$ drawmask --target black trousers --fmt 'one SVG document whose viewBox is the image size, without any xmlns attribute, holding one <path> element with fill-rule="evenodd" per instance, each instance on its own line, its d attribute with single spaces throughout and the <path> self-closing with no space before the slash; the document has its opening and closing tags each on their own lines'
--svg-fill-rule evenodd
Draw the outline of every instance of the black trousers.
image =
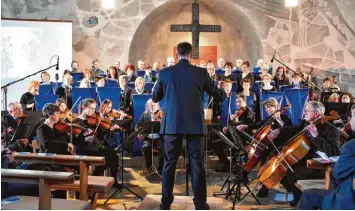
<svg viewBox="0 0 355 211">
<path fill-rule="evenodd" d="M 158 172 L 161 172 L 163 168 L 164 160 L 164 142 L 161 138 L 155 139 L 146 138 L 143 143 L 142 150 L 146 164 L 146 168 L 149 169 L 152 165 L 152 147 L 153 147 L 159 151 L 159 159 Z"/>
<path fill-rule="evenodd" d="M 82 155 L 93 156 L 105 157 L 105 166 L 97 166 L 95 167 L 95 171 L 93 173 L 94 176 L 99 176 L 103 175 L 104 172 L 107 167 L 109 167 L 111 174 L 112 178 L 113 176 L 116 182 L 117 178 L 118 168 L 118 156 L 114 150 L 105 146 L 96 144 L 91 144 L 93 145 L 79 146 L 78 153 L 78 154 Z"/>
<path fill-rule="evenodd" d="M 315 169 L 310 169 L 306 167 L 306 163 L 305 162 L 301 160 L 300 162 L 295 164 L 291 166 L 295 173 L 294 173 L 290 170 L 286 171 L 286 175 L 280 183 L 283 185 L 288 192 L 292 192 L 295 200 L 299 200 L 300 199 L 302 195 L 302 191 L 297 188 L 295 184 L 296 184 L 297 180 L 314 179 L 320 179 L 324 178 L 324 171 Z"/>
<path fill-rule="evenodd" d="M 207 199 L 206 176 L 204 165 L 204 155 L 205 144 L 204 135 L 185 135 L 188 152 L 190 167 L 189 171 L 191 174 L 191 180 L 194 197 L 193 199 L 196 209 L 203 209 Z M 173 190 L 174 186 L 176 165 L 180 154 L 182 149 L 184 135 L 164 135 L 164 168 L 162 174 L 163 178 L 162 187 L 162 197 L 161 201 L 164 206 L 170 206 L 174 199 L 173 194 Z"/>
</svg>

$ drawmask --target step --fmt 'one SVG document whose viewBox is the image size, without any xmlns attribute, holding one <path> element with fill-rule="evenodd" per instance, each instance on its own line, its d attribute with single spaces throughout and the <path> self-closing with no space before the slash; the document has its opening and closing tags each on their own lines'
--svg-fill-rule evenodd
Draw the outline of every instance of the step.
<svg viewBox="0 0 355 211">
<path fill-rule="evenodd" d="M 194 210 L 195 208 L 193 202 L 193 197 L 191 196 L 174 196 L 174 201 L 170 208 L 173 210 Z M 160 210 L 160 207 L 161 195 L 154 195 L 148 194 L 144 199 L 139 205 L 136 210 Z M 222 198 L 210 197 L 207 198 L 207 203 L 209 204 L 210 210 L 222 210 L 224 209 L 223 205 L 227 202 Z"/>
</svg>

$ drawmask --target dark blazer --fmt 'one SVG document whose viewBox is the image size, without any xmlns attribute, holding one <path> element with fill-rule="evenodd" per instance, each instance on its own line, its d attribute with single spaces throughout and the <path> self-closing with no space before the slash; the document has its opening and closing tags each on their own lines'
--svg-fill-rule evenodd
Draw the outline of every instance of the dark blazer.
<svg viewBox="0 0 355 211">
<path fill-rule="evenodd" d="M 165 68 L 160 72 L 160 76 L 153 88 L 153 93 L 152 100 L 155 102 L 161 101 L 164 97 L 165 103 L 164 115 L 162 121 L 160 133 L 163 134 L 205 134 L 205 129 L 204 104 L 203 105 L 204 92 L 206 92 L 217 100 L 222 101 L 226 98 L 226 94 L 224 90 L 218 88 L 216 82 L 210 78 L 205 68 L 202 68 L 191 65 L 188 60 L 182 59 L 174 66 Z"/>
<path fill-rule="evenodd" d="M 132 115 L 133 111 L 131 100 L 132 100 L 132 88 L 131 90 L 128 86 L 124 91 L 122 90 L 121 90 L 120 107 L 126 114 Z"/>
</svg>

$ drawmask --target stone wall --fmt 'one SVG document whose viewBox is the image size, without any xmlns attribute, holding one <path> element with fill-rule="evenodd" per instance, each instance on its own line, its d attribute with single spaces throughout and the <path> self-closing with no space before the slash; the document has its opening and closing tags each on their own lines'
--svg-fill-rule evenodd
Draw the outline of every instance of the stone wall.
<svg viewBox="0 0 355 211">
<path fill-rule="evenodd" d="M 276 49 L 283 60 L 292 67 L 301 67 L 304 72 L 308 72 L 310 66 L 314 66 L 318 79 L 335 73 L 338 77 L 338 84 L 344 89 L 355 93 L 355 84 L 353 80 L 355 73 L 355 17 L 352 13 L 355 9 L 355 0 L 300 0 L 300 6 L 293 9 L 291 13 L 283 4 L 283 0 L 201 0 L 201 23 L 222 24 L 223 32 L 219 34 L 201 33 L 201 45 L 218 45 L 218 56 L 234 61 L 238 58 L 249 59 L 254 65 L 259 56 L 269 61 Z M 73 57 L 86 67 L 90 67 L 93 59 L 97 58 L 101 60 L 102 66 L 106 68 L 117 59 L 121 60 L 123 64 L 129 61 L 135 63 L 138 58 L 146 59 L 150 64 L 154 60 L 164 61 L 167 56 L 171 56 L 173 44 L 181 40 L 191 39 L 189 33 L 169 33 L 169 25 L 175 23 L 189 23 L 191 18 L 189 5 L 192 0 L 116 0 L 116 8 L 112 10 L 105 10 L 100 8 L 100 0 L 2 0 L 2 17 L 11 18 L 73 20 Z"/>
</svg>

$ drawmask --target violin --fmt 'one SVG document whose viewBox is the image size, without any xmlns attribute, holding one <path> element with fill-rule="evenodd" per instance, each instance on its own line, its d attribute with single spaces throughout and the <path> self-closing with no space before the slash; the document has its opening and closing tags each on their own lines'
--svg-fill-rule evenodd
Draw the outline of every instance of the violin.
<svg viewBox="0 0 355 211">
<path fill-rule="evenodd" d="M 66 122 L 66 121 L 72 123 L 78 116 L 79 115 L 74 113 L 68 109 L 66 109 L 66 111 L 60 114 L 60 117 L 61 121 Z"/>
<path fill-rule="evenodd" d="M 24 113 L 22 113 L 22 115 L 18 117 L 15 118 L 17 119 L 15 119 L 18 126 L 20 124 L 22 120 L 26 118 L 27 115 Z"/>
<path fill-rule="evenodd" d="M 109 130 L 111 127 L 112 126 L 116 125 L 111 122 L 113 121 L 107 118 L 104 118 L 100 117 L 100 115 L 96 113 L 95 112 L 92 116 L 88 116 L 87 119 L 88 124 L 92 126 L 96 126 L 96 127 L 100 126 L 105 130 Z M 121 129 L 121 131 L 124 131 L 124 129 Z"/>
<path fill-rule="evenodd" d="M 62 133 L 70 133 L 72 130 L 72 133 L 78 135 L 82 133 L 83 132 L 87 131 L 89 129 L 80 126 L 76 124 L 67 123 L 61 122 L 62 123 L 58 123 L 54 124 L 54 128 L 57 132 Z"/>
<path fill-rule="evenodd" d="M 272 114 L 270 119 L 267 122 L 264 127 L 261 128 L 253 138 L 252 136 L 252 141 L 246 148 L 248 152 L 248 160 L 244 165 L 244 169 L 248 172 L 252 171 L 260 161 L 261 157 L 261 156 L 269 147 L 271 143 L 270 142 L 266 137 L 271 132 L 272 124 L 271 124 L 275 118 L 275 114 L 279 112 L 283 113 L 291 107 L 290 105 L 286 105 L 286 106 L 278 110 L 274 113 Z"/>
<path fill-rule="evenodd" d="M 306 135 L 308 130 L 305 128 L 293 137 L 286 142 L 286 144 L 278 154 L 272 157 L 266 164 L 261 167 L 259 171 L 258 176 L 259 181 L 263 183 L 266 187 L 270 189 L 280 182 L 286 174 L 289 169 L 293 172 L 291 166 L 296 163 L 300 160 L 307 155 L 311 148 L 311 143 Z M 314 123 L 315 125 L 320 124 L 324 124 L 331 120 L 335 120 L 338 119 L 338 112 L 334 111 L 330 111 L 330 116 L 323 116 Z"/>
<path fill-rule="evenodd" d="M 246 107 L 241 107 L 243 108 L 238 109 L 235 114 L 233 118 L 232 117 L 232 121 L 234 121 L 236 123 L 240 122 L 239 121 L 239 119 L 247 109 Z"/>
<path fill-rule="evenodd" d="M 123 115 L 123 118 L 132 119 L 133 119 L 133 117 L 124 113 L 114 110 L 112 110 L 112 111 L 106 114 L 107 118 L 111 120 L 116 119 L 122 119 L 122 117 Z"/>
</svg>

